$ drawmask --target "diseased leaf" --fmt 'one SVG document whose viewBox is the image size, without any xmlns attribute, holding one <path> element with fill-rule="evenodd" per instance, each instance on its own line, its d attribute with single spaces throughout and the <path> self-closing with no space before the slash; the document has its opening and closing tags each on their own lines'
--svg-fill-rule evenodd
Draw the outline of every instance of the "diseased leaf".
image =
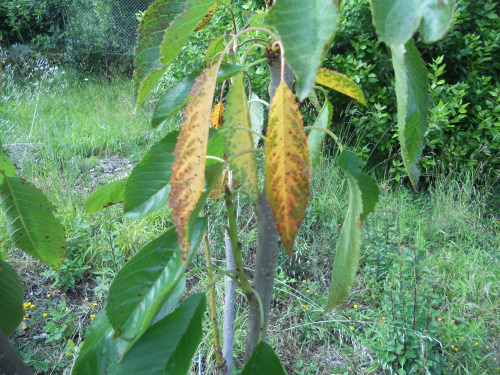
<svg viewBox="0 0 500 375">
<path fill-rule="evenodd" d="M 265 165 L 265 176 L 266 188 L 270 206 L 276 220 L 277 227 L 284 246 L 289 256 L 292 257 L 294 240 L 304 217 L 309 195 L 309 185 L 311 169 L 307 139 L 302 123 L 302 118 L 292 92 L 282 80 L 276 91 L 271 104 L 265 149 L 266 156 Z"/>
<path fill-rule="evenodd" d="M 228 158 L 237 153 L 253 148 L 253 141 L 251 132 L 241 129 L 235 129 L 232 127 L 242 127 L 251 129 L 251 123 L 248 104 L 243 83 L 243 79 L 241 73 L 234 79 L 227 96 L 227 101 L 224 128 L 233 128 L 232 130 L 224 132 L 225 137 L 226 151 Z M 258 197 L 257 186 L 257 181 L 256 158 L 254 152 L 243 154 L 231 160 L 230 166 L 234 173 L 235 179 L 241 184 L 243 189 L 248 193 L 252 200 L 256 201 Z"/>
<path fill-rule="evenodd" d="M 215 129 L 217 129 L 222 125 L 224 113 L 224 107 L 222 102 L 218 102 L 220 103 L 215 104 L 212 110 L 210 117 L 210 121 L 212 125 Z"/>
<path fill-rule="evenodd" d="M 211 7 L 206 15 L 205 15 L 196 28 L 195 31 L 198 31 L 204 28 L 210 21 L 213 17 L 217 9 L 218 5 L 218 1 L 216 1 L 216 3 Z"/>
<path fill-rule="evenodd" d="M 297 78 L 297 96 L 300 101 L 306 98 L 314 83 L 316 75 L 327 49 L 328 44 L 334 35 L 339 16 L 339 0 L 278 0 L 269 13 L 265 20 L 276 28 L 285 50 L 285 59 Z"/>
<path fill-rule="evenodd" d="M 250 358 L 242 371 L 241 375 L 286 375 L 286 372 L 283 367 L 278 357 L 274 352 L 271 346 L 264 342 L 259 342 L 255 347 Z"/>
<path fill-rule="evenodd" d="M 224 37 L 223 35 L 219 35 L 210 42 L 205 53 L 204 59 L 205 63 L 206 68 L 207 67 L 211 66 L 212 62 L 217 62 L 217 59 L 214 60 L 215 56 L 224 50 L 225 46 L 225 42 Z"/>
<path fill-rule="evenodd" d="M 253 102 L 249 104 L 249 108 L 252 127 L 253 131 L 261 134 L 264 126 L 264 105 L 259 102 Z M 252 134 L 254 147 L 256 148 L 261 138 L 255 134 Z M 254 93 L 252 93 L 251 100 L 255 100 L 260 98 Z"/>
<path fill-rule="evenodd" d="M 216 0 L 186 0 L 181 2 L 173 0 L 157 0 L 145 13 L 138 30 L 138 38 L 135 56 L 136 69 L 134 76 L 134 85 L 137 96 L 137 102 L 136 109 L 140 106 L 146 97 L 163 75 L 169 65 L 181 52 L 183 47 L 198 25 L 214 4 Z"/>
<path fill-rule="evenodd" d="M 422 22 L 419 29 L 423 39 L 426 42 L 432 43 L 441 39 L 446 35 L 452 24 L 454 16 L 455 4 L 455 0 L 420 0 L 420 7 L 423 17 Z"/>
<path fill-rule="evenodd" d="M 23 314 L 22 304 L 24 295 L 22 282 L 15 271 L 7 262 L 0 260 L 0 317 L 0 330 L 8 337 L 16 328 L 22 320 Z"/>
<path fill-rule="evenodd" d="M 367 106 L 366 99 L 362 90 L 355 82 L 345 75 L 341 73 L 323 68 L 321 68 L 318 73 L 316 77 L 316 83 L 320 84 L 341 93 L 346 95 L 358 101 L 366 107 Z"/>
<path fill-rule="evenodd" d="M 427 73 L 425 64 L 415 46 L 412 39 L 405 45 L 391 46 L 392 57 L 396 80 L 396 90 L 398 113 L 398 126 L 399 138 L 404 165 L 414 189 L 418 192 L 418 182 L 420 174 L 418 163 L 422 153 L 424 142 L 424 137 L 427 127 L 427 118 L 429 110 L 429 89 Z"/>
<path fill-rule="evenodd" d="M 137 375 L 155 375 L 174 374 L 179 375 L 188 374 L 193 356 L 202 338 L 202 321 L 206 306 L 205 294 L 196 294 L 189 297 L 173 312 L 149 328 L 124 356 L 121 362 L 110 367 L 108 375 L 120 375 L 124 374 Z"/>
<path fill-rule="evenodd" d="M 153 146 L 144 156 L 142 160 L 135 166 L 126 182 L 124 192 L 124 211 L 127 216 L 134 219 L 141 219 L 153 212 L 162 208 L 168 199 L 168 195 L 170 191 L 170 179 L 172 175 L 172 167 L 174 160 L 173 153 L 177 142 L 178 131 L 173 131 L 167 135 Z"/>
<path fill-rule="evenodd" d="M 112 205 L 123 202 L 123 192 L 125 183 L 127 179 L 125 178 L 107 184 L 94 192 L 89 196 L 87 198 L 83 204 L 85 210 L 91 215 L 93 215 L 99 211 Z"/>
<path fill-rule="evenodd" d="M 363 173 L 360 168 L 363 166 L 363 162 L 351 151 L 345 150 L 339 155 L 338 164 L 346 174 L 349 187 L 349 208 L 340 234 L 336 251 L 330 287 L 329 299 L 326 307 L 326 311 L 330 311 L 341 303 L 347 297 L 354 280 L 358 266 L 360 254 L 360 245 L 361 239 L 360 232 L 362 224 L 365 220 L 368 214 L 373 211 L 378 200 L 379 192 L 376 182 L 369 176 Z"/>
<path fill-rule="evenodd" d="M 310 152 L 310 156 L 313 168 L 319 165 L 321 150 L 321 143 L 325 137 L 326 133 L 320 130 L 311 129 L 311 130 L 308 136 L 308 144 Z M 333 108 L 331 104 L 326 100 L 319 113 L 313 126 L 321 127 L 327 130 L 331 122 L 333 112 Z"/>
<path fill-rule="evenodd" d="M 44 194 L 34 186 L 16 176 L 12 177 L 4 176 L 3 182 L 0 186 L 0 196 L 2 207 L 6 216 L 7 230 L 10 237 L 16 246 L 25 252 L 47 264 L 55 270 L 59 268 L 66 255 L 66 248 L 64 228 L 58 219 L 56 219 L 53 213 L 55 209 Z"/>
<path fill-rule="evenodd" d="M 169 205 L 172 209 L 172 216 L 175 223 L 181 249 L 182 263 L 186 261 L 189 248 L 187 233 L 187 226 L 189 218 L 200 196 L 203 192 L 205 181 L 205 164 L 209 131 L 209 121 L 218 65 L 214 66 L 205 70 L 196 80 L 191 91 L 190 100 L 185 111 L 182 126 L 174 152 L 175 159 L 172 170 L 170 198 Z"/>
<path fill-rule="evenodd" d="M 158 100 L 155 106 L 152 117 L 152 125 L 154 129 L 159 130 L 183 107 L 187 104 L 191 89 L 194 83 L 195 77 L 190 76 L 185 78 L 176 85 L 166 90 Z"/>
</svg>

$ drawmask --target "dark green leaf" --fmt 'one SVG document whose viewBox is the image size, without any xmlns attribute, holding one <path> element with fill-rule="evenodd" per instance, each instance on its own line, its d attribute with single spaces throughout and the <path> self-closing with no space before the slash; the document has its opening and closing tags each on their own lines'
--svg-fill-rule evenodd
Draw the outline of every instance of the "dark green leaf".
<svg viewBox="0 0 500 375">
<path fill-rule="evenodd" d="M 0 260 L 0 317 L 0 330 L 8 337 L 16 328 L 22 320 L 23 314 L 23 310 L 21 306 L 23 302 L 23 286 L 19 277 L 13 268 L 6 262 Z"/>
<path fill-rule="evenodd" d="M 8 233 L 15 245 L 27 253 L 47 264 L 54 269 L 57 270 L 66 256 L 66 247 L 64 229 L 59 220 L 54 217 L 54 207 L 43 193 L 31 184 L 17 177 L 4 177 L 4 181 L 0 186 L 0 196 L 2 207 L 5 213 Z"/>
<path fill-rule="evenodd" d="M 285 54 L 285 59 L 297 78 L 297 96 L 300 101 L 306 98 L 314 82 L 328 45 L 334 34 L 339 16 L 339 5 L 337 0 L 281 0 L 276 2 L 266 19 L 270 24 L 276 28 L 284 46 Z"/>
<path fill-rule="evenodd" d="M 264 342 L 260 342 L 254 349 L 251 356 L 244 368 L 241 375 L 274 375 L 287 374 L 283 367 L 278 357 L 274 352 L 271 346 Z"/>
<path fill-rule="evenodd" d="M 319 164 L 321 151 L 321 143 L 325 137 L 326 133 L 320 130 L 316 130 L 312 129 L 308 136 L 308 143 L 312 165 L 314 169 Z M 332 105 L 326 100 L 319 113 L 313 126 L 321 127 L 327 130 L 331 122 L 332 117 L 333 109 Z"/>
<path fill-rule="evenodd" d="M 16 172 L 15 168 L 12 162 L 1 150 L 1 143 L 0 146 L 0 185 L 3 181 L 3 177 L 5 173 L 6 176 L 12 177 L 15 176 Z"/>
<path fill-rule="evenodd" d="M 424 139 L 424 135 L 427 128 L 427 118 L 429 110 L 429 89 L 427 73 L 425 64 L 415 46 L 412 39 L 405 45 L 391 46 L 392 57 L 396 80 L 396 90 L 398 113 L 398 123 L 399 137 L 404 165 L 414 189 L 418 191 L 418 183 L 420 172 L 418 163 L 422 154 Z"/>
<path fill-rule="evenodd" d="M 175 114 L 179 110 L 186 105 L 189 99 L 190 92 L 194 82 L 195 78 L 191 76 L 184 79 L 176 85 L 166 90 L 156 103 L 153 113 L 152 120 L 152 127 L 160 131 L 164 124 L 170 120 Z"/>
<path fill-rule="evenodd" d="M 379 39 L 389 45 L 404 44 L 410 39 L 417 29 L 421 20 L 421 14 L 416 0 L 371 0 L 373 22 Z"/>
<path fill-rule="evenodd" d="M 207 156 L 214 156 L 222 159 L 225 153 L 224 136 L 221 132 L 220 134 L 217 129 L 211 128 L 209 132 L 209 140 L 207 148 Z M 220 164 L 220 161 L 212 159 L 207 158 L 206 162 L 206 166 L 218 163 Z"/>
<path fill-rule="evenodd" d="M 331 281 L 329 297 L 326 310 L 329 311 L 340 304 L 346 298 L 353 283 L 358 266 L 360 254 L 360 248 L 361 236 L 360 232 L 362 224 L 369 213 L 373 211 L 378 200 L 379 192 L 376 182 L 369 176 L 363 173 L 360 168 L 363 166 L 363 162 L 351 151 L 345 150 L 339 155 L 338 164 L 346 174 L 349 187 L 349 209 L 340 234 L 336 251 Z"/>
<path fill-rule="evenodd" d="M 178 375 L 187 374 L 191 366 L 191 360 L 202 338 L 202 321 L 206 306 L 205 294 L 197 294 L 188 298 L 173 312 L 148 329 L 144 334 L 132 347 L 123 358 L 121 362 L 114 365 L 110 368 L 109 375 L 116 375 L 121 374 L 138 375 L 174 374 Z"/>
<path fill-rule="evenodd" d="M 91 216 L 100 210 L 115 204 L 123 202 L 123 192 L 126 179 L 121 179 L 110 183 L 100 188 L 90 195 L 85 201 L 83 205 L 85 209 Z"/>
<path fill-rule="evenodd" d="M 124 190 L 124 211 L 127 216 L 134 219 L 140 219 L 163 207 L 169 196 L 170 186 L 170 178 L 172 174 L 172 166 L 174 159 L 173 153 L 177 140 L 178 130 L 170 133 L 152 147 L 134 168 L 126 182 Z"/>
<path fill-rule="evenodd" d="M 226 63 L 222 64 L 218 72 L 217 79 L 217 83 L 220 83 L 232 77 L 237 74 L 246 70 L 246 66 L 239 65 L 235 64 Z"/>
</svg>

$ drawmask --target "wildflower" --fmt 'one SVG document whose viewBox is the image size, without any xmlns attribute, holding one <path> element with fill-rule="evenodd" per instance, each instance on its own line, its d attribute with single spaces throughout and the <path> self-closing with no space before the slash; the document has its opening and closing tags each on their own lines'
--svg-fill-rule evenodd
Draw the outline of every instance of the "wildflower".
<svg viewBox="0 0 500 375">
<path fill-rule="evenodd" d="M 387 318 L 383 317 L 382 316 L 381 323 L 381 324 L 385 324 L 385 319 Z"/>
<path fill-rule="evenodd" d="M 476 341 L 474 344 L 474 346 L 478 346 L 480 344 Z"/>
<path fill-rule="evenodd" d="M 85 301 L 88 301 L 88 297 L 85 297 Z"/>
<path fill-rule="evenodd" d="M 497 358 L 495 357 L 492 359 L 495 361 L 497 361 Z"/>
<path fill-rule="evenodd" d="M 352 320 L 352 318 L 350 317 L 347 318 L 350 320 Z"/>
<path fill-rule="evenodd" d="M 454 349 L 456 347 L 453 345 L 451 345 L 451 348 Z"/>
<path fill-rule="evenodd" d="M 91 305 L 96 306 L 97 306 L 97 303 L 95 302 Z"/>
<path fill-rule="evenodd" d="M 35 306 L 36 305 L 32 304 L 31 303 L 30 308 L 34 308 Z"/>
<path fill-rule="evenodd" d="M 355 328 L 352 326 L 350 326 L 350 330 L 353 331 Z"/>
<path fill-rule="evenodd" d="M 462 340 L 460 339 L 458 339 L 459 343 L 462 343 Z"/>
<path fill-rule="evenodd" d="M 23 327 L 23 330 L 26 330 L 27 327 L 23 325 L 22 329 Z"/>
<path fill-rule="evenodd" d="M 29 314 L 27 313 L 24 315 L 27 317 L 29 317 Z"/>
<path fill-rule="evenodd" d="M 459 349 L 457 348 L 455 348 L 455 350 L 457 353 Z"/>
<path fill-rule="evenodd" d="M 437 322 L 441 322 L 442 320 L 443 319 L 439 317 L 437 320 L 439 321 Z"/>
<path fill-rule="evenodd" d="M 489 348 L 489 345 L 486 345 L 486 350 L 490 349 Z"/>
<path fill-rule="evenodd" d="M 306 308 L 306 305 L 302 305 L 303 308 Z"/>
<path fill-rule="evenodd" d="M 24 322 L 26 319 L 26 317 L 24 317 L 23 320 Z"/>
<path fill-rule="evenodd" d="M 356 303 L 354 306 L 354 309 L 357 309 L 358 307 L 358 305 Z"/>
<path fill-rule="evenodd" d="M 302 283 L 306 283 L 307 281 L 306 280 L 302 280 Z"/>
<path fill-rule="evenodd" d="M 43 317 L 47 317 L 47 315 L 49 314 L 45 313 L 44 312 Z"/>
<path fill-rule="evenodd" d="M 319 294 L 317 293 L 313 294 L 316 296 Z"/>
<path fill-rule="evenodd" d="M 451 339 L 450 337 L 450 342 L 453 341 L 452 337 Z"/>
<path fill-rule="evenodd" d="M 23 308 L 25 309 L 29 307 L 31 304 L 31 302 L 27 302 L 23 304 Z"/>
<path fill-rule="evenodd" d="M 95 314 L 91 314 L 90 317 L 91 320 L 93 321 L 95 317 Z"/>
<path fill-rule="evenodd" d="M 67 312 L 68 310 L 68 308 L 65 308 L 64 312 Z"/>
<path fill-rule="evenodd" d="M 88 310 L 91 308 L 88 306 L 85 308 Z"/>
<path fill-rule="evenodd" d="M 308 293 L 311 291 L 308 289 L 305 291 Z"/>
<path fill-rule="evenodd" d="M 51 295 L 48 293 L 47 292 L 47 296 L 46 294 L 47 298 L 50 298 Z"/>
</svg>

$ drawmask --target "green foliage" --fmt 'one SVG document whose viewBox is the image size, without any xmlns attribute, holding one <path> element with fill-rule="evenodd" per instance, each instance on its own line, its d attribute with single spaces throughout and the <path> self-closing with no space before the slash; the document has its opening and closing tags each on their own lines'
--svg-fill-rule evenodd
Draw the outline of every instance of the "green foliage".
<svg viewBox="0 0 500 375">
<path fill-rule="evenodd" d="M 0 330 L 8 336 L 17 326 L 21 320 L 23 313 L 21 307 L 23 300 L 23 288 L 21 280 L 15 271 L 7 262 L 0 260 L 0 299 L 3 301 L 0 307 L 0 312 L 2 316 L 2 319 L 0 323 Z"/>
<path fill-rule="evenodd" d="M 270 345 L 264 342 L 260 342 L 255 348 L 251 356 L 241 374 L 242 375 L 255 375 L 260 374 L 265 375 L 269 374 L 270 375 L 282 375 L 286 374 L 286 373 L 281 364 L 279 359 L 275 353 Z"/>
</svg>

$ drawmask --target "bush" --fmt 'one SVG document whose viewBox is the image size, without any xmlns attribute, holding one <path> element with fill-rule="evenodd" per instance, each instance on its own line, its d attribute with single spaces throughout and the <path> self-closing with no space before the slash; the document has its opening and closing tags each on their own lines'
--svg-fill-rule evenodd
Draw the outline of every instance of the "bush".
<svg viewBox="0 0 500 375">
<path fill-rule="evenodd" d="M 420 166 L 430 174 L 437 164 L 446 169 L 468 166 L 475 167 L 481 171 L 484 179 L 492 179 L 500 172 L 499 137 L 500 116 L 498 76 L 499 69 L 500 29 L 495 0 L 488 0 L 479 4 L 458 0 L 453 29 L 444 40 L 434 44 L 424 46 L 419 42 L 419 50 L 425 51 L 423 58 L 428 64 L 432 100 L 426 144 Z M 337 108 L 347 108 L 344 112 L 335 114 L 335 124 L 339 124 L 335 130 L 345 136 L 352 145 L 365 145 L 359 152 L 374 166 L 383 162 L 390 149 L 395 156 L 399 151 L 397 139 L 396 114 L 393 70 L 388 49 L 378 41 L 371 25 L 371 16 L 368 1 L 348 0 L 343 2 L 343 15 L 326 62 L 327 67 L 341 71 L 360 83 L 368 97 L 369 107 L 366 111 L 359 106 L 350 106 L 350 102 L 345 96 L 333 94 Z M 397 180 L 405 172 L 399 157 L 394 157 L 390 166 Z"/>
</svg>

